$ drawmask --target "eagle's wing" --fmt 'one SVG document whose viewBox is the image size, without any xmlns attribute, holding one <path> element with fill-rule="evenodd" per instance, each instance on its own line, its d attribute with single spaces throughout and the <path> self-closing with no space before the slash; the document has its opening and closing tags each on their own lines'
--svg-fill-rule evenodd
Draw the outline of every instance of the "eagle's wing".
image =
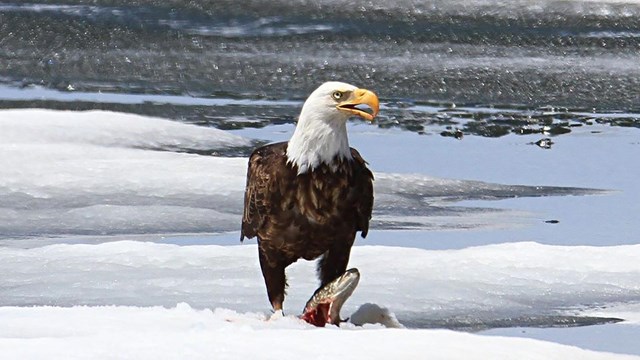
<svg viewBox="0 0 640 360">
<path fill-rule="evenodd" d="M 262 147 L 255 150 L 249 158 L 247 177 L 244 200 L 244 207 L 241 230 L 241 242 L 245 237 L 252 238 L 256 236 L 270 210 L 271 198 L 274 192 L 275 181 L 277 176 L 274 172 L 274 166 L 278 161 L 271 161 L 271 159 L 279 155 L 282 156 L 284 152 L 283 147 L 283 142 Z"/>
<path fill-rule="evenodd" d="M 256 149 L 250 157 L 248 167 L 241 232 L 241 240 L 257 236 L 258 232 L 265 224 L 265 220 L 270 217 L 271 221 L 276 221 L 273 212 L 280 214 L 278 210 L 289 208 L 290 203 L 295 200 L 295 193 L 284 185 L 292 182 L 284 179 L 295 175 L 295 171 L 283 173 L 286 168 L 286 143 L 279 143 L 269 145 Z M 361 237 L 367 237 L 373 206 L 373 174 L 366 166 L 366 162 L 355 149 L 351 149 L 354 164 L 350 178 L 348 199 L 351 203 L 349 207 L 356 212 L 357 231 L 361 231 Z M 313 214 L 318 222 L 323 222 L 322 216 L 329 216 L 322 212 L 314 211 Z M 291 215 L 280 219 L 280 225 L 288 225 L 292 220 Z M 310 195 L 308 199 L 316 199 Z"/>
<path fill-rule="evenodd" d="M 361 235 L 364 239 L 367 235 L 369 227 L 369 222 L 371 218 L 374 198 L 373 185 L 374 177 L 372 173 L 366 166 L 366 161 L 361 156 L 357 150 L 351 148 L 352 157 L 357 165 L 354 180 L 354 186 L 356 193 L 356 205 L 358 228 L 357 230 L 361 231 Z"/>
</svg>

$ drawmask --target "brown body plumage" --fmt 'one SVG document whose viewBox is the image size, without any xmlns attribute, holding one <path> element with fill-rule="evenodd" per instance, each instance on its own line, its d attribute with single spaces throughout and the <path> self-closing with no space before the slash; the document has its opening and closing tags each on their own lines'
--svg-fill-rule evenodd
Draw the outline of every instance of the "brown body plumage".
<svg viewBox="0 0 640 360">
<path fill-rule="evenodd" d="M 322 256 L 318 265 L 321 287 L 340 276 L 346 269 L 356 232 L 361 231 L 362 238 L 367 235 L 373 204 L 373 176 L 360 155 L 355 149 L 351 149 L 352 160 L 336 160 L 334 167 L 324 164 L 309 172 L 298 175 L 297 166 L 287 163 L 286 151 L 287 143 L 276 143 L 259 148 L 250 156 L 241 237 L 258 237 L 260 263 L 270 301 L 276 310 L 281 308 L 286 284 L 284 268 L 301 258 L 312 260 Z"/>
</svg>

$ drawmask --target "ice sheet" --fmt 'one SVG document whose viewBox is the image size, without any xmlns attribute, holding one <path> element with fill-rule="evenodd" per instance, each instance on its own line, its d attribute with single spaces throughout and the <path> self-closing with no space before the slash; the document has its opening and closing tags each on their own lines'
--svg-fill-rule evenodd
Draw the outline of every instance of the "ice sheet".
<svg viewBox="0 0 640 360">
<path fill-rule="evenodd" d="M 429 251 L 420 249 L 377 246 L 357 246 L 352 251 L 350 266 L 358 268 L 362 275 L 359 287 L 343 309 L 344 316 L 354 312 L 361 304 L 372 303 L 389 308 L 405 325 L 423 327 L 478 327 L 507 319 L 515 319 L 513 324 L 525 324 L 530 317 L 549 317 L 548 325 L 553 325 L 554 318 L 563 315 L 579 315 L 605 304 L 637 302 L 640 298 L 640 265 L 636 262 L 640 252 L 640 245 L 601 247 L 569 247 L 544 245 L 533 243 L 513 243 L 454 250 Z M 269 308 L 257 259 L 257 245 L 223 246 L 183 246 L 132 241 L 117 241 L 95 245 L 72 245 L 62 244 L 28 249 L 0 248 L 0 270 L 4 275 L 0 287 L 0 306 L 21 305 L 54 305 L 58 306 L 95 305 L 173 306 L 183 301 L 197 308 L 224 308 L 240 311 L 266 312 Z M 301 261 L 288 268 L 289 289 L 285 309 L 292 314 L 298 314 L 317 285 L 314 262 Z"/>
<path fill-rule="evenodd" d="M 55 307 L 20 308 L 5 307 L 0 309 L 3 322 L 0 326 L 0 353 L 7 359 L 119 359 L 124 358 L 147 359 L 238 359 L 242 358 L 261 359 L 333 359 L 338 358 L 361 359 L 385 359 L 396 357 L 407 359 L 512 359 L 637 359 L 637 357 L 589 351 L 570 346 L 528 339 L 482 336 L 443 330 L 413 330 L 383 329 L 376 327 L 336 329 L 332 328 L 317 329 L 290 317 L 268 322 L 263 321 L 265 317 L 255 314 L 240 314 L 225 310 L 195 310 L 184 303 L 172 308 L 98 307 L 59 308 Z"/>
<path fill-rule="evenodd" d="M 86 244 L 41 246 L 53 240 L 40 237 L 76 234 L 59 242 L 84 242 L 80 235 L 123 234 L 118 239 L 133 239 L 132 233 L 146 233 L 144 239 L 160 243 L 164 238 L 149 234 L 238 230 L 247 158 L 224 158 L 206 155 L 207 151 L 251 144 L 246 140 L 220 131 L 155 119 L 103 112 L 76 113 L 24 110 L 0 113 L 0 198 L 0 236 L 5 238 L 0 249 L 0 270 L 4 275 L 0 285 L 0 354 L 15 358 L 111 358 L 115 356 L 180 358 L 261 356 L 269 357 L 284 348 L 282 358 L 318 355 L 318 344 L 335 344 L 321 354 L 369 358 L 383 356 L 446 358 L 523 358 L 611 358 L 616 356 L 531 340 L 482 337 L 445 331 L 387 330 L 369 324 L 358 331 L 314 331 L 291 316 L 276 322 L 262 321 L 270 313 L 253 242 L 240 246 L 184 246 L 135 241 L 116 241 L 92 245 Z M 424 250 L 378 246 L 355 246 L 350 265 L 360 268 L 364 278 L 343 309 L 344 317 L 363 309 L 385 307 L 407 327 L 481 328 L 485 326 L 553 325 L 572 316 L 622 317 L 636 322 L 640 271 L 636 261 L 640 253 L 638 245 L 599 247 L 567 247 L 522 242 L 453 250 Z M 555 195 L 580 195 L 594 192 L 576 188 L 502 185 L 482 182 L 376 172 L 376 204 L 374 228 L 446 229 L 512 227 L 530 222 L 529 214 L 479 205 L 454 206 L 457 201 Z M 316 286 L 314 263 L 302 261 L 288 268 L 290 290 L 284 307 L 290 316 L 298 313 Z M 382 344 L 371 353 L 355 353 L 353 343 Z M 273 347 L 281 338 L 300 338 L 294 347 L 289 342 Z M 613 304 L 622 304 L 624 311 L 600 312 Z M 23 236 L 32 236 L 25 249 L 20 246 Z M 259 338 L 254 347 L 247 346 L 246 338 Z"/>
<path fill-rule="evenodd" d="M 239 228 L 246 174 L 247 159 L 210 156 L 212 152 L 238 147 L 250 147 L 250 140 L 218 130 L 142 116 L 100 111 L 76 112 L 41 110 L 10 110 L 0 112 L 0 196 L 0 236 L 13 237 L 81 234 L 188 233 L 233 231 Z M 587 194 L 594 191 L 573 188 L 501 185 L 474 181 L 442 179 L 421 175 L 401 175 L 376 172 L 375 190 L 376 194 L 373 228 L 454 229 L 481 228 L 503 228 L 523 225 L 530 221 L 525 213 L 512 212 L 505 217 L 506 210 L 477 207 L 450 207 L 452 201 L 471 199 L 497 199 L 514 197 Z"/>
</svg>

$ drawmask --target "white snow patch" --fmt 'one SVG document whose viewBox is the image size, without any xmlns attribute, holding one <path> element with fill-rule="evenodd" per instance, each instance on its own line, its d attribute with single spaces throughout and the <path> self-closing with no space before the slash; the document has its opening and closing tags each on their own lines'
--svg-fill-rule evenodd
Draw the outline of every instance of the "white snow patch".
<svg viewBox="0 0 640 360">
<path fill-rule="evenodd" d="M 214 157 L 172 152 L 179 149 L 211 150 L 250 145 L 249 140 L 219 130 L 135 115 L 95 111 L 81 113 L 44 110 L 0 110 L 0 166 L 3 170 L 0 179 L 0 234 L 13 235 L 46 234 L 86 234 L 165 232 L 188 232 L 237 227 L 239 210 L 245 178 L 246 159 Z"/>
<path fill-rule="evenodd" d="M 604 317 L 615 317 L 624 319 L 624 324 L 633 325 L 640 325 L 640 298 L 634 303 L 629 303 L 607 304 L 595 309 L 590 309 L 582 312 L 584 315 Z"/>
<path fill-rule="evenodd" d="M 376 306 L 388 308 L 390 312 L 377 311 L 392 323 L 394 315 L 412 326 L 438 326 L 443 320 L 480 324 L 497 320 L 535 316 L 553 316 L 600 307 L 604 304 L 633 302 L 640 299 L 640 266 L 637 261 L 640 254 L 640 245 L 605 247 L 570 247 L 543 245 L 532 243 L 513 243 L 454 250 L 437 251 L 379 246 L 359 246 L 353 248 L 350 265 L 359 269 L 362 275 L 359 286 L 341 311 L 346 318 L 364 304 L 374 302 Z M 183 301 L 197 308 L 224 308 L 237 311 L 267 312 L 269 308 L 257 258 L 257 245 L 219 246 L 213 245 L 183 246 L 132 241 L 119 241 L 94 245 L 78 244 L 74 245 L 60 244 L 28 249 L 0 248 L 0 272 L 4 274 L 0 286 L 0 305 L 53 305 L 60 306 L 93 305 L 173 306 Z M 287 315 L 299 314 L 317 285 L 314 262 L 301 261 L 287 268 L 289 288 L 284 310 Z M 365 306 L 358 316 L 373 312 Z"/>
<path fill-rule="evenodd" d="M 182 151 L 209 151 L 249 145 L 249 141 L 220 131 L 153 118 L 106 112 L 62 112 L 43 110 L 0 110 L 0 238 L 34 236 L 28 249 L 0 247 L 0 353 L 3 359 L 90 359 L 309 358 L 401 358 L 468 359 L 479 358 L 579 359 L 629 358 L 533 340 L 486 337 L 443 330 L 384 329 L 388 327 L 429 325 L 439 321 L 483 323 L 498 319 L 569 314 L 621 317 L 633 324 L 639 323 L 640 275 L 640 245 L 603 247 L 568 247 L 521 243 L 442 251 L 374 246 L 354 247 L 350 265 L 359 268 L 363 279 L 341 312 L 362 324 L 315 329 L 295 318 L 317 285 L 314 262 L 300 261 L 287 269 L 290 287 L 285 306 L 286 316 L 269 321 L 269 308 L 257 258 L 256 246 L 182 246 L 121 240 L 97 245 L 63 244 L 40 246 L 38 237 L 65 234 L 119 234 L 146 233 L 149 240 L 158 240 L 148 234 L 238 230 L 247 159 L 194 155 Z M 376 174 L 376 226 L 438 228 L 511 226 L 527 221 L 524 214 L 505 225 L 504 211 L 451 207 L 450 202 L 468 198 L 482 198 L 506 193 L 532 196 L 529 188 L 410 175 Z"/>
<path fill-rule="evenodd" d="M 251 146 L 249 140 L 221 130 L 176 122 L 168 120 L 132 114 L 103 111 L 59 111 L 39 109 L 0 110 L 0 144 L 6 145 L 33 144 L 78 144 L 132 148 L 165 149 L 179 149 L 212 150 L 230 147 Z"/>
<path fill-rule="evenodd" d="M 357 311 L 352 314 L 349 319 L 350 323 L 360 326 L 367 324 L 379 324 L 387 328 L 405 328 L 398 320 L 395 315 L 386 308 L 373 303 L 367 303 L 360 306 Z"/>
<path fill-rule="evenodd" d="M 233 231 L 239 228 L 248 159 L 196 155 L 185 151 L 210 151 L 250 145 L 249 140 L 219 130 L 142 116 L 100 111 L 78 112 L 43 110 L 0 110 L 0 170 L 0 236 L 6 237 L 74 235 L 188 233 Z M 471 181 L 440 179 L 419 175 L 400 175 L 376 173 L 375 189 L 376 199 L 372 227 L 385 228 L 457 229 L 514 227 L 532 221 L 529 215 L 495 209 L 441 206 L 456 199 L 501 196 L 530 196 L 551 195 L 542 188 L 509 186 Z"/>
<path fill-rule="evenodd" d="M 263 316 L 256 314 L 241 314 L 225 310 L 197 310 L 184 303 L 172 308 L 152 307 L 147 308 L 129 307 L 35 307 L 31 308 L 9 307 L 0 308 L 0 316 L 3 320 L 0 326 L 0 351 L 5 359 L 239 359 L 334 359 L 338 358 L 361 359 L 415 358 L 446 359 L 630 359 L 637 357 L 589 351 L 569 346 L 527 339 L 482 336 L 443 330 L 415 330 L 364 328 L 339 329 L 335 327 L 317 329 L 293 317 L 287 317 L 274 321 L 265 321 Z"/>
</svg>

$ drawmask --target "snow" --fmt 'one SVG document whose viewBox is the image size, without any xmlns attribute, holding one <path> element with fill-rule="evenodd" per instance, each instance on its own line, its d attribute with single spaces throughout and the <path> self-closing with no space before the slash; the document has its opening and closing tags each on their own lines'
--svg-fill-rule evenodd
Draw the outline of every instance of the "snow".
<svg viewBox="0 0 640 360">
<path fill-rule="evenodd" d="M 289 286 L 284 318 L 267 321 L 270 313 L 253 240 L 242 245 L 220 246 L 176 234 L 225 232 L 237 239 L 247 159 L 202 154 L 252 146 L 251 140 L 222 131 L 148 117 L 100 111 L 1 110 L 0 115 L 0 268 L 0 353 L 3 359 L 141 359 L 258 358 L 269 359 L 332 358 L 537 359 L 605 359 L 634 357 L 606 352 L 593 352 L 585 348 L 640 354 L 637 346 L 592 346 L 609 342 L 621 328 L 632 339 L 640 329 L 640 245 L 598 246 L 563 246 L 524 242 L 499 244 L 442 250 L 370 245 L 358 239 L 349 264 L 362 272 L 360 284 L 341 312 L 354 322 L 318 330 L 295 318 L 316 286 L 314 263 L 301 261 L 288 268 Z M 446 230 L 512 228 L 525 225 L 534 217 L 529 213 L 485 207 L 473 200 L 591 194 L 599 191 L 571 188 L 511 185 L 376 172 L 376 207 L 373 228 Z M 588 341 L 566 341 L 584 348 L 550 342 L 517 337 L 500 331 L 487 335 L 449 331 L 441 328 L 481 329 L 487 326 L 531 326 L 538 322 L 548 325 L 573 316 L 619 317 L 625 322 L 607 325 L 611 332 Z M 414 232 L 417 244 L 425 233 Z"/>
<path fill-rule="evenodd" d="M 124 94 L 105 92 L 84 92 L 80 91 L 66 92 L 62 92 L 50 89 L 40 86 L 31 86 L 23 88 L 17 88 L 10 86 L 0 85 L 0 100 L 45 100 L 61 102 L 80 102 L 103 103 L 134 104 L 154 103 L 180 105 L 228 106 L 248 105 L 255 106 L 292 106 L 301 107 L 303 101 L 281 100 L 255 99 L 209 98 L 173 95 L 147 94 Z M 7 6 L 3 7 L 0 3 L 0 10 L 10 10 Z"/>
<path fill-rule="evenodd" d="M 2 172 L 0 179 L 0 235 L 18 237 L 37 235 L 61 235 L 224 232 L 238 230 L 246 175 L 247 159 L 206 156 L 197 154 L 252 145 L 250 140 L 215 129 L 135 115 L 100 111 L 78 112 L 42 110 L 1 110 L 0 118 L 0 168 Z M 519 226 L 528 222 L 527 214 L 512 212 L 505 217 L 506 210 L 466 207 L 440 206 L 454 200 L 486 198 L 582 194 L 585 190 L 575 189 L 504 185 L 470 181 L 432 178 L 424 175 L 401 175 L 376 172 L 376 207 L 373 228 L 419 228 L 424 229 L 499 228 Z"/>
<path fill-rule="evenodd" d="M 359 287 L 343 308 L 343 317 L 353 313 L 358 306 L 372 301 L 396 314 L 401 322 L 408 321 L 410 325 L 432 326 L 440 321 L 472 325 L 505 319 L 580 313 L 604 303 L 633 302 L 640 298 L 640 267 L 637 263 L 640 245 L 604 247 L 568 247 L 544 245 L 533 243 L 513 243 L 452 250 L 431 251 L 419 249 L 378 246 L 357 246 L 352 251 L 350 266 L 358 268 L 362 274 Z M 261 312 L 268 309 L 258 262 L 256 245 L 219 246 L 215 245 L 185 246 L 134 241 L 116 241 L 96 245 L 82 244 L 61 244 L 25 249 L 0 247 L 0 271 L 4 273 L 0 305 L 53 305 L 57 306 L 96 305 L 172 306 L 184 301 L 197 308 L 223 308 L 239 311 Z M 289 314 L 298 314 L 316 287 L 314 262 L 301 261 L 288 268 L 289 289 L 285 309 Z M 393 263 L 388 259 L 403 259 Z M 611 264 L 607 259 L 617 259 Z"/>
<path fill-rule="evenodd" d="M 211 208 L 206 204 L 214 203 L 220 208 L 239 208 L 235 198 L 240 198 L 244 179 L 240 169 L 246 166 L 246 160 L 207 157 L 177 152 L 183 150 L 210 150 L 251 145 L 249 140 L 219 130 L 134 115 L 95 111 L 78 113 L 41 110 L 9 110 L 0 112 L 0 150 L 4 155 L 1 159 L 0 195 L 4 199 L 0 208 L 0 234 L 14 235 L 74 233 L 91 233 L 168 231 L 176 229 L 186 232 L 201 229 L 203 224 L 229 224 L 238 219 Z M 229 199 L 228 192 L 235 192 L 233 199 Z"/>
<path fill-rule="evenodd" d="M 301 261 L 288 269 L 290 289 L 285 307 L 291 315 L 268 322 L 268 306 L 257 262 L 256 245 L 220 246 L 183 246 L 132 241 L 118 241 L 96 245 L 62 244 L 26 249 L 0 247 L 0 266 L 3 277 L 0 294 L 0 318 L 0 352 L 12 358 L 96 358 L 202 358 L 215 354 L 216 358 L 288 358 L 346 356 L 350 358 L 381 358 L 390 356 L 458 359 L 513 358 L 613 358 L 617 356 L 532 340 L 489 337 L 442 330 L 385 329 L 380 325 L 357 326 L 346 324 L 341 328 L 316 329 L 295 318 L 315 287 L 314 263 Z M 377 246 L 360 246 L 353 249 L 351 265 L 359 268 L 363 275 L 359 287 L 343 309 L 343 316 L 357 312 L 361 318 L 382 314 L 389 317 L 419 313 L 432 318 L 475 314 L 484 319 L 527 314 L 580 313 L 594 310 L 577 310 L 587 304 L 637 299 L 640 294 L 638 257 L 640 246 L 592 247 L 563 247 L 526 243 L 514 243 L 455 250 L 437 251 Z M 637 319 L 638 307 L 625 308 Z M 404 261 L 389 263 L 389 258 L 400 258 Z M 366 342 L 366 349 L 353 345 Z M 384 305 L 390 312 L 382 313 Z"/>
<path fill-rule="evenodd" d="M 568 346 L 527 339 L 488 337 L 444 330 L 415 330 L 383 329 L 375 327 L 339 329 L 335 328 L 317 329 L 290 317 L 266 323 L 261 316 L 217 310 L 196 310 L 184 303 L 172 308 L 95 307 L 58 308 L 54 307 L 20 308 L 10 307 L 0 308 L 3 323 L 0 327 L 0 351 L 5 359 L 235 359 L 243 358 L 252 359 L 386 359 L 394 357 L 409 359 L 602 359 L 630 359 L 636 357 L 594 352 Z"/>
<path fill-rule="evenodd" d="M 163 119 L 130 114 L 104 111 L 90 111 L 82 112 L 39 110 L 32 110 L 1 110 L 0 137 L 3 144 L 31 144 L 35 143 L 70 144 L 169 150 L 185 148 L 199 150 L 212 150 L 231 147 L 252 146 L 251 141 L 221 130 L 180 123 Z"/>
<path fill-rule="evenodd" d="M 585 315 L 593 316 L 610 317 L 616 317 L 625 319 L 625 324 L 634 325 L 640 325 L 640 303 L 625 304 L 621 303 L 616 304 L 614 303 L 600 308 L 592 309 L 585 311 Z"/>
</svg>

